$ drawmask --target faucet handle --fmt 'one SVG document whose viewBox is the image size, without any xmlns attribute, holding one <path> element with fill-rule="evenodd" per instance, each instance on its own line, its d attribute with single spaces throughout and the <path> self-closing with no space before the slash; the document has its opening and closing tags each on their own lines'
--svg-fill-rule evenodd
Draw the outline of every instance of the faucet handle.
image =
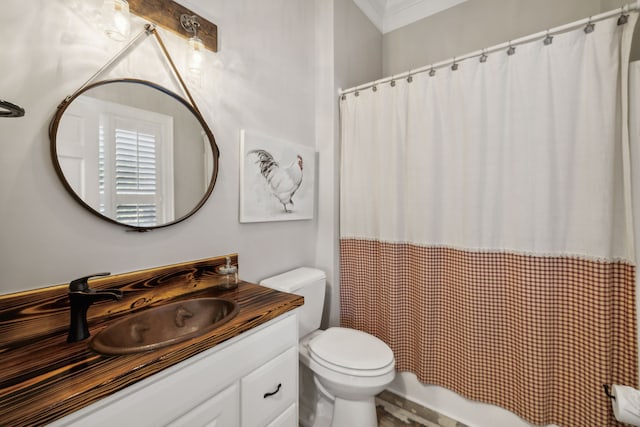
<svg viewBox="0 0 640 427">
<path fill-rule="evenodd" d="M 76 291 L 76 292 L 80 291 L 80 292 L 89 290 L 88 283 L 88 279 L 101 276 L 106 276 L 110 275 L 110 272 L 104 272 L 100 273 L 97 273 L 85 276 L 71 281 L 69 285 L 69 291 L 72 292 Z"/>
</svg>

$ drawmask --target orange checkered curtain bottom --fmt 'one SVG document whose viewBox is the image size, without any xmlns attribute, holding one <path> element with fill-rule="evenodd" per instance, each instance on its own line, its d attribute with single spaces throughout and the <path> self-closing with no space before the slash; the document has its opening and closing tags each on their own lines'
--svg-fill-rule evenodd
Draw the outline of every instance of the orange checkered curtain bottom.
<svg viewBox="0 0 640 427">
<path fill-rule="evenodd" d="M 486 62 L 463 60 L 457 69 L 445 68 L 384 84 L 340 97 L 342 138 L 340 276 L 341 324 L 371 333 L 385 341 L 394 351 L 398 371 L 411 371 L 425 384 L 444 386 L 467 398 L 504 407 L 534 424 L 595 427 L 617 425 L 602 384 L 638 385 L 635 297 L 635 260 L 631 179 L 632 162 L 627 125 L 627 75 L 630 38 L 637 16 L 633 13 L 629 25 L 617 25 L 616 18 L 599 22 L 591 34 L 580 29 L 555 36 L 551 45 L 538 41 L 518 46 L 515 54 L 493 53 Z"/>
</svg>

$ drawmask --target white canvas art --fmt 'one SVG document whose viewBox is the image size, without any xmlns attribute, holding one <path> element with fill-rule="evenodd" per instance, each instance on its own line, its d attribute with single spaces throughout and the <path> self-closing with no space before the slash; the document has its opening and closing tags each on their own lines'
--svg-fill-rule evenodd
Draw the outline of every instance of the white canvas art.
<svg viewBox="0 0 640 427">
<path fill-rule="evenodd" d="M 255 133 L 242 130 L 240 145 L 240 222 L 257 222 L 312 219 L 314 210 L 315 164 L 315 152 L 313 148 L 279 140 Z"/>
</svg>

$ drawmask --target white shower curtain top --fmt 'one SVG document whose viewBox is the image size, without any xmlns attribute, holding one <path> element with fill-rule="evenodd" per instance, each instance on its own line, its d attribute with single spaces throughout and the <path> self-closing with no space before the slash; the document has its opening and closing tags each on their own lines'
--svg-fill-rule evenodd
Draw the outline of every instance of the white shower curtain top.
<svg viewBox="0 0 640 427">
<path fill-rule="evenodd" d="M 626 79 L 630 41 L 637 14 L 633 12 L 629 24 L 618 26 L 616 17 L 599 22 L 593 32 L 586 35 L 582 28 L 556 36 L 549 46 L 539 41 L 518 46 L 516 55 L 492 54 L 486 62 L 466 61 L 456 70 L 442 69 L 431 77 L 428 72 L 413 76 L 411 83 L 404 79 L 342 98 L 341 237 L 498 251 L 504 250 L 548 255 L 565 254 L 594 258 L 634 260 L 630 214 L 628 140 L 626 129 Z"/>
</svg>

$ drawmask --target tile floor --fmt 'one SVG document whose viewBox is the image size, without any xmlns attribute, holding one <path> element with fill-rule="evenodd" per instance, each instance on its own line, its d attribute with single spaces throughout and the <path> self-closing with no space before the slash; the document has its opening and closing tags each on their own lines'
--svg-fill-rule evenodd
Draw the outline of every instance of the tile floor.
<svg viewBox="0 0 640 427">
<path fill-rule="evenodd" d="M 467 427 L 466 425 L 452 419 L 436 412 L 409 401 L 387 390 L 376 396 L 376 406 L 378 417 L 379 427 Z"/>
</svg>

